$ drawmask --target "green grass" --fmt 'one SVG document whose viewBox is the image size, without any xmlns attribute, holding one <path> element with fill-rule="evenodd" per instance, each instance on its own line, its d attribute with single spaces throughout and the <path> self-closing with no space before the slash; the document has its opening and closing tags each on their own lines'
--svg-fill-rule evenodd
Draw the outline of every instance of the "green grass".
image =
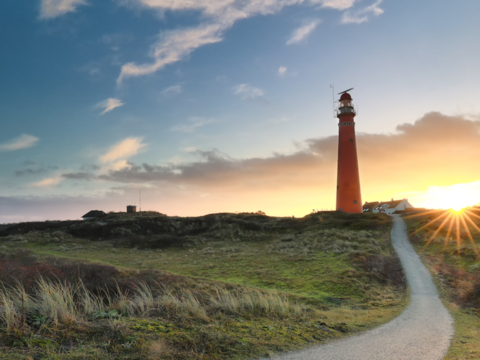
<svg viewBox="0 0 480 360">
<path fill-rule="evenodd" d="M 465 228 L 460 227 L 460 242 L 457 243 L 456 225 L 453 229 L 453 238 L 445 247 L 445 242 L 448 231 L 448 225 L 437 234 L 428 246 L 425 245 L 432 237 L 443 221 L 443 217 L 427 225 L 442 213 L 440 212 L 406 219 L 407 227 L 411 234 L 427 224 L 426 228 L 411 236 L 412 245 L 421 256 L 422 260 L 433 275 L 441 298 L 454 319 L 455 333 L 445 360 L 480 359 L 480 311 L 480 260 L 476 255 Z M 475 244 L 480 243 L 480 235 L 473 227 L 469 227 Z M 470 217 L 478 226 L 480 221 L 477 217 Z"/>
<path fill-rule="evenodd" d="M 54 263 L 63 258 L 69 261 L 86 261 L 112 265 L 120 269 L 119 278 L 149 277 L 163 285 L 151 287 L 151 296 L 137 289 L 128 299 L 113 293 L 111 300 L 98 300 L 95 304 L 105 304 L 103 312 L 114 310 L 123 315 L 114 319 L 92 318 L 92 310 L 86 311 L 83 304 L 69 321 L 50 321 L 41 331 L 34 326 L 25 334 L 20 323 L 6 328 L 0 338 L 3 345 L 0 358 L 13 358 L 24 352 L 30 354 L 46 354 L 52 358 L 86 358 L 243 359 L 262 356 L 319 343 L 384 323 L 400 313 L 407 301 L 403 282 L 394 279 L 389 275 L 398 263 L 390 243 L 390 219 L 384 215 L 319 213 L 301 219 L 273 218 L 252 214 L 219 214 L 198 218 L 170 218 L 154 214 L 143 217 L 130 218 L 113 214 L 104 219 L 105 223 L 69 223 L 64 228 L 57 222 L 50 228 L 44 223 L 23 224 L 7 230 L 7 237 L 0 237 L 0 248 L 6 253 L 13 253 L 20 248 L 33 252 L 40 260 Z M 146 302 L 145 311 L 131 310 L 139 308 L 131 305 L 139 299 Z M 68 354 L 62 354 L 62 344 L 68 344 Z"/>
</svg>

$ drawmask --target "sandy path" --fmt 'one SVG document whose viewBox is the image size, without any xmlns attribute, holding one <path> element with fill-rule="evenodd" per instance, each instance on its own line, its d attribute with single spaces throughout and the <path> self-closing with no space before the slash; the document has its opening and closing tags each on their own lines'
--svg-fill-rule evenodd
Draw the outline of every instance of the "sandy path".
<svg viewBox="0 0 480 360">
<path fill-rule="evenodd" d="M 432 281 L 430 273 L 422 263 L 409 242 L 406 231 L 406 226 L 400 215 L 393 215 L 392 242 L 398 254 L 406 274 L 408 283 L 411 290 L 411 302 L 407 309 L 399 316 L 388 323 L 359 335 L 332 342 L 328 344 L 278 356 L 276 359 L 291 360 L 399 360 L 439 360 L 443 358 L 448 349 L 453 332 L 453 320 L 439 299 L 436 289 Z"/>
</svg>

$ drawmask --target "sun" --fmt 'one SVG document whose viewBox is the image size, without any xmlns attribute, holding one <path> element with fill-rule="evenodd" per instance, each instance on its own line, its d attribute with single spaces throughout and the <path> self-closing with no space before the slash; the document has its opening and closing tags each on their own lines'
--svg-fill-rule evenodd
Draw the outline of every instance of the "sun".
<svg viewBox="0 0 480 360">
<path fill-rule="evenodd" d="M 480 232 L 480 227 L 471 219 L 474 218 L 480 219 L 480 217 L 473 208 L 460 207 L 458 210 L 451 208 L 447 210 L 435 210 L 427 211 L 404 217 L 405 219 L 429 214 L 435 214 L 436 217 L 425 225 L 408 235 L 410 236 L 414 234 L 441 220 L 441 223 L 431 236 L 424 246 L 423 249 L 427 248 L 437 236 L 443 228 L 448 229 L 446 235 L 444 242 L 443 249 L 445 249 L 449 242 L 452 241 L 456 243 L 458 254 L 460 254 L 462 246 L 465 242 L 469 242 L 478 259 L 480 259 L 480 251 L 472 235 L 472 231 Z M 462 233 L 465 233 L 467 239 L 462 238 Z"/>
<path fill-rule="evenodd" d="M 426 196 L 427 195 L 426 207 L 432 209 L 451 209 L 458 212 L 465 208 L 469 207 L 476 203 L 470 184 L 456 184 L 449 186 L 432 186 L 428 188 Z"/>
</svg>

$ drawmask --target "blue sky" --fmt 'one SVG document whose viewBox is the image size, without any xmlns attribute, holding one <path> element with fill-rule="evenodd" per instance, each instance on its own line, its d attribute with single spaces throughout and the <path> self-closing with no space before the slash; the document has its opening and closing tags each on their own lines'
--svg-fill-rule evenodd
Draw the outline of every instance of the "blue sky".
<svg viewBox="0 0 480 360">
<path fill-rule="evenodd" d="M 27 2 L 4 0 L 0 5 L 0 163 L 0 222 L 54 218 L 77 218 L 92 208 L 117 211 L 137 201 L 138 190 L 143 190 L 145 208 L 173 215 L 200 215 L 210 212 L 263 210 L 272 215 L 302 215 L 314 208 L 334 208 L 336 119 L 332 115 L 331 83 L 337 92 L 353 86 L 352 96 L 359 111 L 356 121 L 360 145 L 359 151 L 364 201 L 395 196 L 423 196 L 429 187 L 478 182 L 478 176 L 469 168 L 431 178 L 429 168 L 417 185 L 392 182 L 377 184 L 370 173 L 385 173 L 374 157 L 362 156 L 379 143 L 393 144 L 404 135 L 401 124 L 412 124 L 421 134 L 433 111 L 439 124 L 459 124 L 458 128 L 472 126 L 476 135 L 479 118 L 480 45 L 478 41 L 480 2 L 473 0 L 452 1 L 282 0 L 174 0 L 47 0 Z M 439 131 L 435 135 L 446 147 L 446 154 L 453 154 L 465 144 L 460 135 Z M 401 171 L 414 176 L 420 167 L 403 164 Z M 403 149 L 423 139 L 413 136 L 402 145 Z M 302 164 L 302 155 L 317 157 L 318 168 L 311 159 Z M 423 164 L 431 164 L 430 152 L 422 158 Z M 406 157 L 415 163 L 418 154 L 406 153 Z M 379 137 L 375 145 L 366 142 L 374 135 Z M 384 145 L 376 150 L 378 154 L 387 151 Z"/>
</svg>

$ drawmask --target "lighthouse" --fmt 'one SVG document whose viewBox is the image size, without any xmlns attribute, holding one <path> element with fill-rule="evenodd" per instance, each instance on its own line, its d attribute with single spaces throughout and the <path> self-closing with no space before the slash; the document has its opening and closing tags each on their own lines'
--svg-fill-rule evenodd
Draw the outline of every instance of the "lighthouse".
<svg viewBox="0 0 480 360">
<path fill-rule="evenodd" d="M 358 163 L 356 147 L 355 124 L 354 120 L 356 113 L 352 102 L 352 98 L 348 92 L 353 89 L 350 89 L 338 94 L 341 95 L 337 111 L 337 118 L 339 119 L 338 156 L 336 211 L 343 211 L 349 213 L 363 213 L 362 205 Z"/>
</svg>

